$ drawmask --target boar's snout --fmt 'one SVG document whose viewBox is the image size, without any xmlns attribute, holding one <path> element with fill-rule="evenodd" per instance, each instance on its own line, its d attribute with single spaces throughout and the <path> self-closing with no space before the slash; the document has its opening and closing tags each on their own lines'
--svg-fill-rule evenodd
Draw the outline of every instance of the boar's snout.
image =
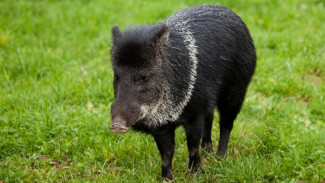
<svg viewBox="0 0 325 183">
<path fill-rule="evenodd" d="M 128 127 L 126 127 L 126 123 L 123 119 L 119 118 L 114 118 L 114 120 L 112 120 L 112 125 L 110 126 L 110 130 L 115 133 L 124 133 L 128 131 Z"/>
<path fill-rule="evenodd" d="M 112 104 L 111 109 L 111 115 L 112 123 L 110 127 L 110 130 L 115 133 L 123 133 L 128 132 L 130 126 L 131 126 L 140 119 L 141 110 L 140 105 L 127 101 L 125 101 L 121 102 L 117 100 Z"/>
</svg>

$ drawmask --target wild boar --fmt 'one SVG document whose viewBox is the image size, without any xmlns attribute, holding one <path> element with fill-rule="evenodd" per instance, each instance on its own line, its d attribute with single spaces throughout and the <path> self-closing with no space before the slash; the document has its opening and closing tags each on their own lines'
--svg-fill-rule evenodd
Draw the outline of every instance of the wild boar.
<svg viewBox="0 0 325 183">
<path fill-rule="evenodd" d="M 239 16 L 223 6 L 215 5 L 200 5 L 178 11 L 162 22 L 150 25 L 131 26 L 121 32 L 117 26 L 112 27 L 112 40 L 111 57 L 114 74 L 114 92 L 115 100 L 111 107 L 111 123 L 110 130 L 117 133 L 127 132 L 130 128 L 150 134 L 154 137 L 162 158 L 162 177 L 169 180 L 173 179 L 172 166 L 172 160 L 174 152 L 174 133 L 176 128 L 181 125 L 185 130 L 189 155 L 189 168 L 194 171 L 198 170 L 202 165 L 199 153 L 200 142 L 203 149 L 208 152 L 212 151 L 211 129 L 214 116 L 214 108 L 216 107 L 219 113 L 220 137 L 217 155 L 221 156 L 225 155 L 229 138 L 235 118 L 240 111 L 244 100 L 246 91 L 254 72 L 256 64 L 256 56 L 254 44 L 247 28 Z"/>
</svg>

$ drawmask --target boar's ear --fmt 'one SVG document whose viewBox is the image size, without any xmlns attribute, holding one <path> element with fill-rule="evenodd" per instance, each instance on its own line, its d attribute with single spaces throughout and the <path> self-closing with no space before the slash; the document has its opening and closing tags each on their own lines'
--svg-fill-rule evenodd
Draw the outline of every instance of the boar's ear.
<svg viewBox="0 0 325 183">
<path fill-rule="evenodd" d="M 155 45 L 158 46 L 164 45 L 167 41 L 169 36 L 169 27 L 165 24 L 161 24 L 158 28 L 158 29 L 155 33 L 153 39 Z"/>
<path fill-rule="evenodd" d="M 112 40 L 115 45 L 117 42 L 118 42 L 122 35 L 120 30 L 118 26 L 116 24 L 112 29 L 111 31 L 112 35 Z"/>
</svg>

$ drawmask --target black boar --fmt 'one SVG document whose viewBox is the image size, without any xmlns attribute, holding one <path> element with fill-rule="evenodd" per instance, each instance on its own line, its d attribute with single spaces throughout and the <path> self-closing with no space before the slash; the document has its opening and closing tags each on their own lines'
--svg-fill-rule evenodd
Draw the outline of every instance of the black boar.
<svg viewBox="0 0 325 183">
<path fill-rule="evenodd" d="M 201 165 L 199 150 L 200 142 L 203 149 L 208 152 L 212 151 L 211 131 L 213 119 L 214 107 L 217 107 L 220 117 L 220 137 L 217 155 L 224 156 L 234 121 L 242 106 L 247 88 L 254 72 L 256 63 L 256 54 L 252 39 L 246 26 L 239 17 L 230 10 L 224 7 L 216 5 L 200 5 L 181 10 L 172 15 L 163 22 L 151 25 L 144 25 L 129 27 L 122 33 L 117 26 L 112 28 L 112 43 L 111 56 L 114 73 L 114 89 L 115 101 L 111 107 L 112 124 L 110 130 L 117 133 L 123 133 L 128 131 L 130 127 L 135 130 L 145 132 L 153 135 L 161 155 L 162 161 L 162 178 L 167 179 L 173 179 L 172 166 L 172 161 L 174 150 L 174 130 L 182 124 L 186 132 L 189 155 L 189 168 L 195 172 Z"/>
</svg>

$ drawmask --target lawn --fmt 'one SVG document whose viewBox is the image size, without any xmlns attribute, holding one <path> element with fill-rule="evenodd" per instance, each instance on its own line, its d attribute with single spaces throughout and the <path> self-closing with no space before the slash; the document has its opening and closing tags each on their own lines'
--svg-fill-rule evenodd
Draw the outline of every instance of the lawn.
<svg viewBox="0 0 325 183">
<path fill-rule="evenodd" d="M 161 21 L 177 10 L 201 3 L 216 3 L 215 1 L 174 1 L 94 0 L 71 0 L 67 1 L 43 0 L 1 0 L 0 5 L 0 182 L 82 182 L 86 181 L 107 182 L 159 182 L 161 171 L 160 155 L 152 136 L 134 132 L 118 135 L 109 132 L 110 118 L 110 106 L 113 101 L 112 72 L 110 61 L 111 27 L 117 24 L 122 28 L 134 24 L 147 24 Z M 226 6 L 240 15 L 248 27 L 254 40 L 258 56 L 256 72 L 250 85 L 243 108 L 236 121 L 231 137 L 227 156 L 218 162 L 212 154 L 203 159 L 205 173 L 190 174 L 187 168 L 188 156 L 185 134 L 182 128 L 177 129 L 175 153 L 173 161 L 174 173 L 176 182 L 325 182 L 325 3 L 321 0 L 272 0 L 254 0 L 240 1 L 219 0 L 217 3 Z M 217 142 L 219 130 L 217 113 L 213 129 L 213 139 Z M 218 143 L 214 143 L 215 150 Z"/>
</svg>

